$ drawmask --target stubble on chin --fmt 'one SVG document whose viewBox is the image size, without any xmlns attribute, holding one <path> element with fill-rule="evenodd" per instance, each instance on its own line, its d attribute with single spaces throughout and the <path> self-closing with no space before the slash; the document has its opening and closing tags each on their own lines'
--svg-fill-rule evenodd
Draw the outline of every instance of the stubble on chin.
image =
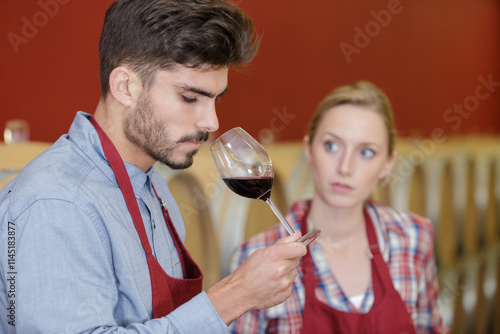
<svg viewBox="0 0 500 334">
<path fill-rule="evenodd" d="M 194 155 L 199 151 L 197 150 L 189 152 L 185 155 L 185 159 L 184 160 L 180 162 L 174 161 L 174 158 L 173 160 L 170 153 L 168 158 L 166 158 L 156 159 L 156 160 L 172 169 L 176 170 L 180 170 L 189 168 L 193 163 L 194 159 Z"/>
<path fill-rule="evenodd" d="M 203 142 L 208 141 L 209 133 L 201 131 L 191 135 L 186 135 L 176 142 L 169 140 L 168 133 L 163 123 L 155 117 L 152 104 L 146 92 L 139 99 L 133 114 L 125 120 L 124 131 L 127 139 L 155 160 L 175 170 L 185 169 L 191 166 L 198 150 L 194 150 L 187 153 L 179 161 L 174 156 L 176 151 L 182 143 L 192 141 Z"/>
</svg>

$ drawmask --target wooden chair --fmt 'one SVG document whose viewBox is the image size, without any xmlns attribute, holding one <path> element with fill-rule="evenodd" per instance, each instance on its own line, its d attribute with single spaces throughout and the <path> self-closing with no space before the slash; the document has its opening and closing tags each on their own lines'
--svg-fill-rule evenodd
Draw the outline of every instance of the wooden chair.
<svg viewBox="0 0 500 334">
<path fill-rule="evenodd" d="M 500 241 L 500 147 L 495 145 L 488 153 L 490 158 L 489 171 L 489 183 L 486 185 L 487 189 L 487 205 L 485 215 L 485 234 L 486 232 L 485 241 L 487 246 L 498 244 Z"/>
<path fill-rule="evenodd" d="M 482 291 L 484 298 L 483 306 L 484 304 L 484 311 L 480 312 L 482 315 L 480 324 L 482 325 L 482 329 L 477 332 L 490 333 L 500 333 L 500 323 L 498 315 L 498 311 L 500 307 L 500 245 L 494 245 L 488 247 L 484 253 L 483 257 L 484 261 L 484 272 L 482 284 Z"/>
<path fill-rule="evenodd" d="M 410 211 L 412 196 L 412 189 L 413 185 L 421 181 L 421 176 L 420 167 L 412 165 L 404 156 L 400 156 L 394 166 L 394 170 L 388 185 L 388 205 L 397 210 L 406 211 Z M 414 181 L 418 176 L 419 180 Z"/>
<path fill-rule="evenodd" d="M 470 157 L 467 151 L 463 150 L 455 150 L 450 158 L 453 195 L 452 199 L 453 203 L 454 220 L 457 233 L 457 255 L 462 256 L 466 253 L 472 253 L 473 236 L 475 233 L 471 235 L 466 235 L 466 222 L 470 222 L 471 210 L 470 198 L 472 193 L 471 190 L 471 164 Z"/>
<path fill-rule="evenodd" d="M 434 225 L 435 237 L 435 249 L 438 268 L 448 268 L 456 263 L 457 245 L 457 228 L 454 221 L 453 201 L 452 201 L 454 190 L 452 180 L 450 162 L 450 156 L 445 152 L 438 152 L 429 158 L 423 167 L 425 195 L 425 216 L 429 218 Z"/>
</svg>

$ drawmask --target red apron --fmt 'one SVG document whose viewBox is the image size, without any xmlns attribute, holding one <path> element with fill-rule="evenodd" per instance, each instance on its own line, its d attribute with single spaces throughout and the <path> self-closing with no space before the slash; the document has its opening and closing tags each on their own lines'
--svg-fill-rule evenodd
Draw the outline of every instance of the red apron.
<svg viewBox="0 0 500 334">
<path fill-rule="evenodd" d="M 185 279 L 180 279 L 174 278 L 167 275 L 153 254 L 147 236 L 142 218 L 133 190 L 129 177 L 124 164 L 119 154 L 109 138 L 93 118 L 91 118 L 91 122 L 95 128 L 99 136 L 106 157 L 111 166 L 123 195 L 144 249 L 148 266 L 151 282 L 152 296 L 153 318 L 163 317 L 198 294 L 202 291 L 202 280 L 203 276 L 200 269 L 193 260 L 180 239 L 171 220 L 167 209 L 162 199 L 158 197 L 156 190 L 153 189 L 161 205 L 166 223 L 172 237 L 179 256 Z"/>
<path fill-rule="evenodd" d="M 303 270 L 304 276 L 303 280 L 305 288 L 305 305 L 303 315 L 303 334 L 340 333 L 382 333 L 386 334 L 399 333 L 415 333 L 415 329 L 409 313 L 399 294 L 393 286 L 389 271 L 380 251 L 375 231 L 369 215 L 365 209 L 364 214 L 365 218 L 367 235 L 372 255 L 371 267 L 374 296 L 374 303 L 371 309 L 366 314 L 355 312 L 345 312 L 337 310 L 317 300 L 314 291 L 318 281 L 309 250 L 304 259 Z M 301 224 L 302 235 L 307 232 L 306 214 Z"/>
</svg>

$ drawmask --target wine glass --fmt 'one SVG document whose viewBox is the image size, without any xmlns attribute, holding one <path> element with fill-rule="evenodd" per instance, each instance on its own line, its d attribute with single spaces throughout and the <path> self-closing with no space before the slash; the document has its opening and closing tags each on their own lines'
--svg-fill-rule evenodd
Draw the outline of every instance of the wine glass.
<svg viewBox="0 0 500 334">
<path fill-rule="evenodd" d="M 30 133 L 29 124 L 27 121 L 20 119 L 11 119 L 6 122 L 4 130 L 4 142 L 9 145 L 14 144 L 24 143 L 29 141 L 29 135 Z"/>
<path fill-rule="evenodd" d="M 215 140 L 211 146 L 210 149 L 218 171 L 226 185 L 234 192 L 239 195 L 250 198 L 263 200 L 267 203 L 289 234 L 295 233 L 294 229 L 290 226 L 283 215 L 271 199 L 271 192 L 274 176 L 274 171 L 272 162 L 266 151 L 256 140 L 240 127 L 236 127 L 228 131 Z M 315 229 L 298 239 L 302 242 L 307 245 L 319 236 L 321 230 Z"/>
</svg>

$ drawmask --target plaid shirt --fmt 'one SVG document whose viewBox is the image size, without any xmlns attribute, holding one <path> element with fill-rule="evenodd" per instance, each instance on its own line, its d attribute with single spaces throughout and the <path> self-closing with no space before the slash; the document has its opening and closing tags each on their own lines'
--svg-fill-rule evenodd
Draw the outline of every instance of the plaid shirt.
<svg viewBox="0 0 500 334">
<path fill-rule="evenodd" d="M 368 202 L 367 207 L 375 225 L 384 259 L 388 264 L 394 287 L 400 294 L 413 320 L 417 333 L 446 333 L 437 307 L 438 287 L 433 247 L 433 229 L 428 221 L 414 214 L 397 211 L 375 202 Z M 302 262 L 298 269 L 298 275 L 294 282 L 292 294 L 285 302 L 269 309 L 248 312 L 235 321 L 231 327 L 231 333 L 300 333 L 302 326 L 302 314 L 305 302 L 305 291 L 302 279 Z M 332 273 L 319 243 L 315 240 L 309 247 L 315 266 L 316 274 L 320 282 L 315 291 L 316 298 L 334 308 L 346 312 L 368 312 L 373 305 L 374 297 L 371 285 L 367 290 L 359 310 L 353 308 Z M 276 240 L 287 235 L 287 231 L 280 225 L 276 226 L 248 240 L 233 255 L 230 266 L 233 271 L 254 251 L 260 248 L 272 245 Z M 303 199 L 295 203 L 287 218 L 295 230 L 300 230 L 300 223 L 311 202 Z"/>
</svg>

